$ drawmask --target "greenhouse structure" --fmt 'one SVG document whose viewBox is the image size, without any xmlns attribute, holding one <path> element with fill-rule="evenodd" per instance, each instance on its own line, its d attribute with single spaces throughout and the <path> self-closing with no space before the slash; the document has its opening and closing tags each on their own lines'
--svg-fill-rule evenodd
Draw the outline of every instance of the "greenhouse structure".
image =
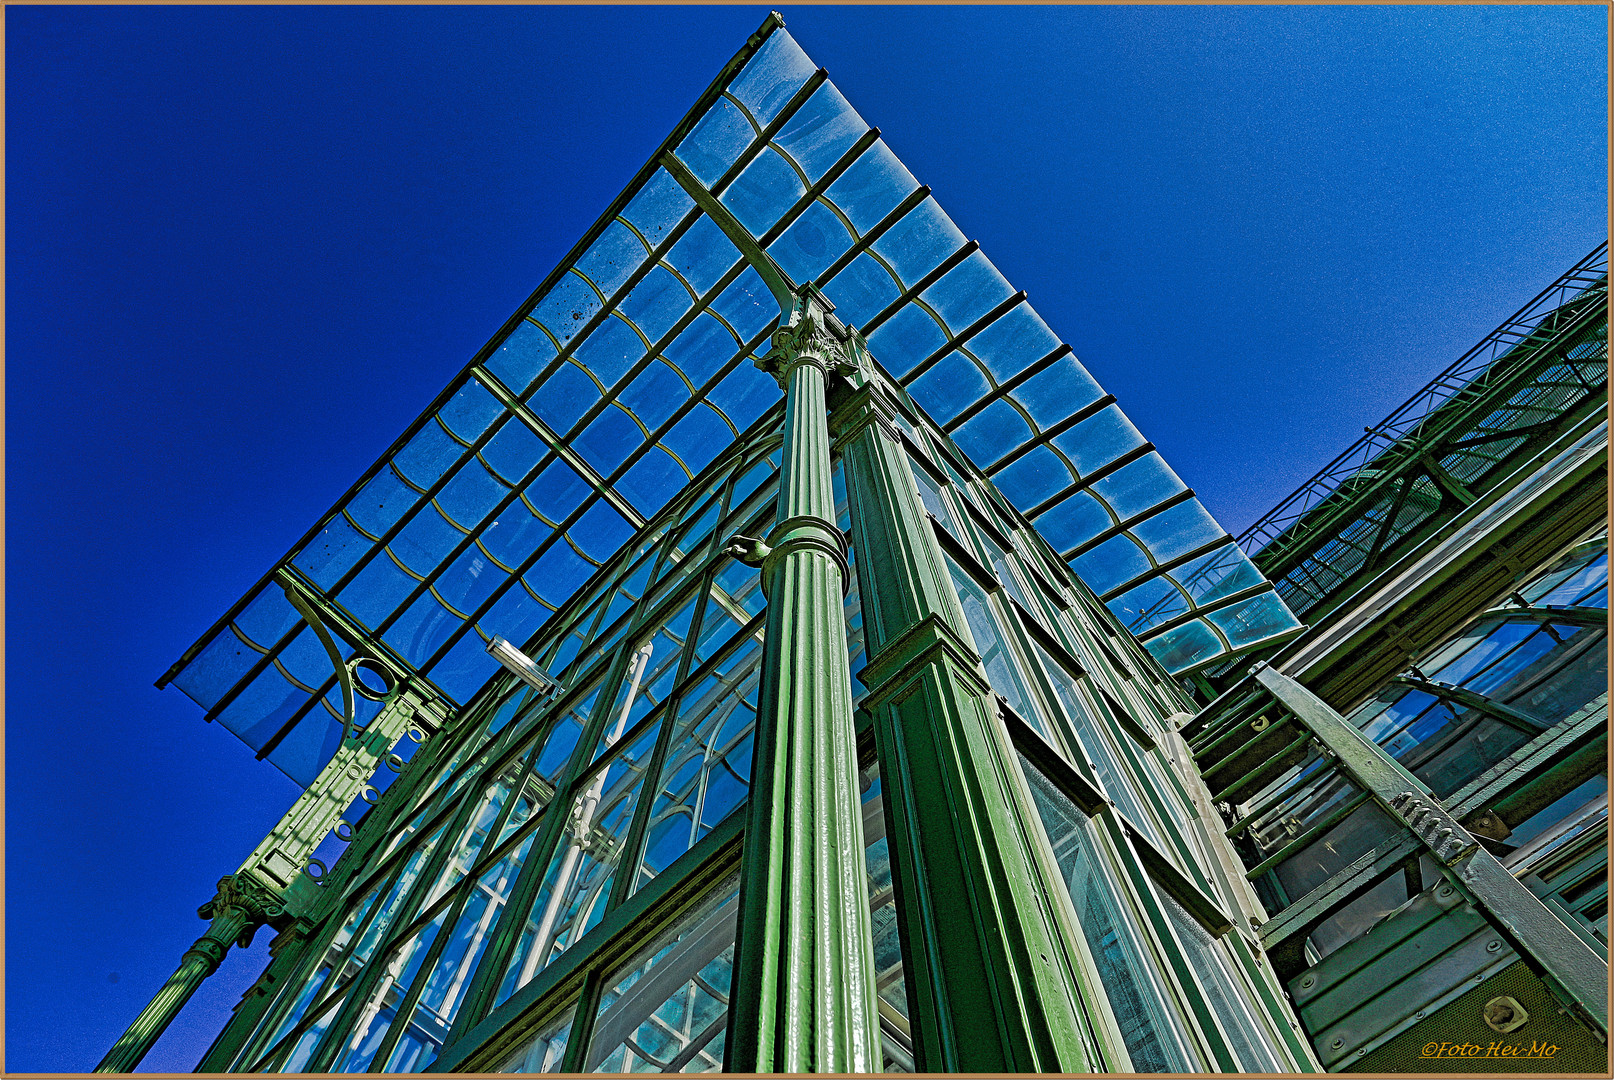
<svg viewBox="0 0 1614 1080">
<path fill-rule="evenodd" d="M 1607 271 L 1604 244 L 1241 537 L 1228 535 L 1026 300 L 961 232 L 771 15 L 570 254 L 340 502 L 162 676 L 305 791 L 199 912 L 210 924 L 99 1067 L 130 1072 L 231 946 L 272 931 L 271 960 L 197 1067 L 202 1072 L 1607 1072 Z"/>
</svg>

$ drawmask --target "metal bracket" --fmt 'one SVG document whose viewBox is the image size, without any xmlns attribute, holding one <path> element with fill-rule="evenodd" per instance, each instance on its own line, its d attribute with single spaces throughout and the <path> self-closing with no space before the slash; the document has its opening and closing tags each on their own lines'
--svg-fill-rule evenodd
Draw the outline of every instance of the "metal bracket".
<svg viewBox="0 0 1614 1080">
<path fill-rule="evenodd" d="M 328 629 L 324 625 L 314 608 L 303 598 L 299 589 L 290 580 L 280 579 L 279 583 L 288 601 L 313 631 L 333 662 L 343 695 L 344 741 L 351 739 L 356 717 L 354 687 L 351 673 Z"/>
</svg>

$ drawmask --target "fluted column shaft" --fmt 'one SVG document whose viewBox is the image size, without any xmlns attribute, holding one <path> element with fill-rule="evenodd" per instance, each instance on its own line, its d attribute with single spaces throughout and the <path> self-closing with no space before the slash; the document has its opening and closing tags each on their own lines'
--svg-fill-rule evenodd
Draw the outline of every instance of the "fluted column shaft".
<svg viewBox="0 0 1614 1080">
<path fill-rule="evenodd" d="M 847 551 L 835 520 L 825 394 L 834 345 L 810 314 L 778 333 L 768 363 L 786 390 L 785 436 L 777 521 L 762 564 L 768 611 L 744 862 L 728 1047 L 730 1071 L 871 1072 L 881 1068 L 853 713 L 843 603 Z"/>
<path fill-rule="evenodd" d="M 217 969 L 228 949 L 242 939 L 244 934 L 271 916 L 271 898 L 260 888 L 231 876 L 220 881 L 218 895 L 198 912 L 212 920 L 208 930 L 184 953 L 177 969 L 96 1067 L 98 1073 L 131 1073 L 204 980 Z"/>
</svg>

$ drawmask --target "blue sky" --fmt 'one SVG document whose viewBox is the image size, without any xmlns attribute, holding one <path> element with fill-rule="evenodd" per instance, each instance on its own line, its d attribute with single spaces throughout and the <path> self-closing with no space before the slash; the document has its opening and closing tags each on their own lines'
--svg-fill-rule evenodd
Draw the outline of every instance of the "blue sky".
<svg viewBox="0 0 1614 1080">
<path fill-rule="evenodd" d="M 766 8 L 10 8 L 7 13 L 7 1068 L 89 1070 L 205 928 L 194 912 L 294 800 L 293 786 L 156 677 L 317 519 L 512 312 L 628 180 L 766 13 Z M 1606 236 L 1606 11 L 1602 6 L 1347 8 L 788 8 L 786 26 L 966 233 L 1033 303 L 1229 531 L 1241 530 Z M 266 959 L 267 933 L 246 956 L 235 952 L 145 1061 L 148 1069 L 190 1070 Z"/>
</svg>

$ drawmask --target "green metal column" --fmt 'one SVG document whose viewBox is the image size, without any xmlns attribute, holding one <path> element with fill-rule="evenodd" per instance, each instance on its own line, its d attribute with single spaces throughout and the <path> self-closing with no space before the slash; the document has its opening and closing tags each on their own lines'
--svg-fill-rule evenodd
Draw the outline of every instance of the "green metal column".
<svg viewBox="0 0 1614 1080">
<path fill-rule="evenodd" d="M 306 919 L 297 919 L 270 942 L 270 964 L 256 982 L 244 992 L 230 1019 L 196 1067 L 195 1072 L 202 1073 L 226 1072 L 258 1028 L 265 1014 L 274 1003 L 287 982 L 304 964 L 312 924 Z"/>
<path fill-rule="evenodd" d="M 835 517 L 826 405 L 826 377 L 837 359 L 838 345 L 825 328 L 821 303 L 808 289 L 762 365 L 779 379 L 786 392 L 785 436 L 777 521 L 765 544 L 738 539 L 735 546 L 760 562 L 768 602 L 765 646 L 745 847 L 726 1066 L 733 1072 L 875 1072 L 881 1065 L 854 723 L 843 607 L 847 553 Z"/>
<path fill-rule="evenodd" d="M 870 690 L 863 706 L 874 716 L 916 1063 L 921 1071 L 1091 1071 L 1080 1013 L 1072 934 L 1055 899 L 1064 885 L 1038 855 L 1036 817 L 965 622 L 942 552 L 915 490 L 907 455 L 891 423 L 896 408 L 868 365 L 864 365 L 860 389 L 836 411 L 835 427 L 846 471 L 869 661 L 861 677 Z"/>
<path fill-rule="evenodd" d="M 213 920 L 207 932 L 186 951 L 178 968 L 94 1070 L 99 1073 L 131 1073 L 203 981 L 216 970 L 231 945 L 248 942 L 257 926 L 282 914 L 278 898 L 243 873 L 220 879 L 214 899 L 197 910 L 200 917 Z"/>
</svg>

